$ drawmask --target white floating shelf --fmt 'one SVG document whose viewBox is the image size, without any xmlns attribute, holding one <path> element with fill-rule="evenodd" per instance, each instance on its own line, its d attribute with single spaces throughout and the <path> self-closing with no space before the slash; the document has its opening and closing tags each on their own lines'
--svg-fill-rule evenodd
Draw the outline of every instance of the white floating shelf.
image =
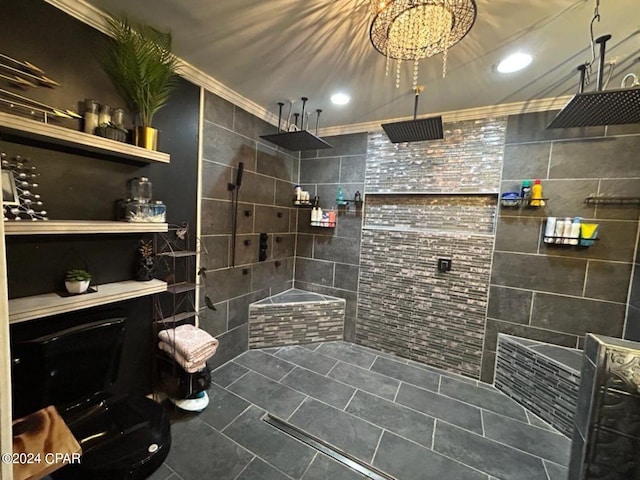
<svg viewBox="0 0 640 480">
<path fill-rule="evenodd" d="M 50 316 L 89 308 L 167 291 L 167 284 L 159 280 L 154 280 L 143 282 L 129 280 L 127 281 L 105 284 L 97 286 L 97 292 L 67 297 L 61 297 L 55 293 L 50 293 L 28 297 L 17 298 L 9 300 L 9 323 L 13 324 Z"/>
<path fill-rule="evenodd" d="M 53 145 L 58 145 L 75 148 L 85 151 L 109 156 L 118 159 L 126 159 L 149 163 L 153 162 L 170 163 L 170 154 L 150 150 L 98 136 L 77 131 L 55 125 L 48 124 L 6 113 L 0 111 L 0 132 L 16 135 L 24 138 L 28 138 L 46 142 Z"/>
<path fill-rule="evenodd" d="M 168 232 L 168 223 L 143 223 L 127 222 L 105 221 L 86 221 L 64 220 L 34 221 L 28 221 L 24 220 L 18 221 L 10 220 L 4 222 L 5 235 L 53 235 L 57 234 L 61 235 L 68 234 L 117 234 L 140 233 Z"/>
</svg>

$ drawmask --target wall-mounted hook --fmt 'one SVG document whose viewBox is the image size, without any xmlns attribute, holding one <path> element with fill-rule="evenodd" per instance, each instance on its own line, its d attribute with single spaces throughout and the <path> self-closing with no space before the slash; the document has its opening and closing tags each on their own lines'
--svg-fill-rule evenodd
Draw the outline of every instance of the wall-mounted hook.
<svg viewBox="0 0 640 480">
<path fill-rule="evenodd" d="M 246 218 L 247 217 L 250 217 L 252 215 L 252 211 L 250 210 L 245 210 L 244 214 Z"/>
<path fill-rule="evenodd" d="M 250 271 L 249 268 L 243 268 L 242 271 L 243 275 L 248 275 Z"/>
<path fill-rule="evenodd" d="M 283 217 L 283 213 L 281 212 L 277 212 L 277 216 L 278 218 L 282 218 Z"/>
<path fill-rule="evenodd" d="M 281 238 L 283 237 L 277 236 L 275 238 L 276 243 L 280 243 L 283 239 Z"/>
<path fill-rule="evenodd" d="M 250 239 L 246 239 L 245 241 L 244 239 L 244 244 L 245 246 L 249 246 L 251 245 L 251 241 Z"/>
<path fill-rule="evenodd" d="M 280 267 L 282 265 L 281 261 L 277 261 L 273 264 L 275 264 L 275 267 Z"/>
</svg>

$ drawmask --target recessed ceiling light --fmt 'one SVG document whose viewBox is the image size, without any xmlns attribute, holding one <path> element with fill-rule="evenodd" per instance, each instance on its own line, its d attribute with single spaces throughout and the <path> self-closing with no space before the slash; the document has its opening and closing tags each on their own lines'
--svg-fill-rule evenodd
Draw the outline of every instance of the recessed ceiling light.
<svg viewBox="0 0 640 480">
<path fill-rule="evenodd" d="M 516 53 L 511 55 L 500 61 L 497 67 L 497 71 L 501 73 L 512 73 L 523 69 L 527 67 L 532 61 L 532 56 L 528 54 L 524 53 Z"/>
<path fill-rule="evenodd" d="M 347 95 L 343 93 L 337 93 L 333 95 L 332 95 L 330 99 L 333 104 L 338 105 L 345 105 L 349 103 L 351 98 Z"/>
</svg>

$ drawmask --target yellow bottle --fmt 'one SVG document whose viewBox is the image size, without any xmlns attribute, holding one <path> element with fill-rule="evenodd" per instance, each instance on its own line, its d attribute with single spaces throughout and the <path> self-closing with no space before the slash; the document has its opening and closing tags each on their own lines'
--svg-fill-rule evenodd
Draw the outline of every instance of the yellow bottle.
<svg viewBox="0 0 640 480">
<path fill-rule="evenodd" d="M 544 202 L 542 199 L 543 195 L 542 191 L 542 187 L 540 179 L 536 179 L 531 189 L 531 197 L 530 206 L 537 207 L 544 206 Z"/>
</svg>

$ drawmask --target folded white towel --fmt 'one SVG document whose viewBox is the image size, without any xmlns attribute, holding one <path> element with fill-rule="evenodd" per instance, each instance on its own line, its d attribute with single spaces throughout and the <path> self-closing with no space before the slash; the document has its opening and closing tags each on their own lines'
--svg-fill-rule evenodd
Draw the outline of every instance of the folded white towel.
<svg viewBox="0 0 640 480">
<path fill-rule="evenodd" d="M 186 324 L 173 329 L 169 329 L 163 330 L 158 333 L 160 340 L 174 347 L 186 361 L 191 362 L 196 361 L 205 355 L 209 355 L 208 358 L 216 352 L 219 341 L 205 331 L 190 324 Z"/>
</svg>

